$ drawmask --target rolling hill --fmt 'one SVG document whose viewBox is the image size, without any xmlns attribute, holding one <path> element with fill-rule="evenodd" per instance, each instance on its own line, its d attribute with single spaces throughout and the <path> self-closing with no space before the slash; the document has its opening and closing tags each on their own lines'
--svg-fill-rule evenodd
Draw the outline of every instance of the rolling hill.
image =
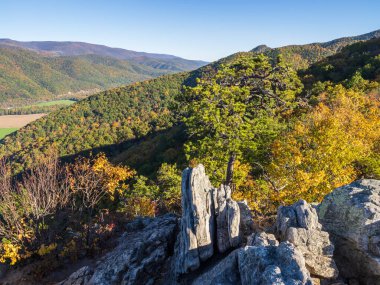
<svg viewBox="0 0 380 285">
<path fill-rule="evenodd" d="M 52 100 L 58 98 L 80 98 L 110 88 L 156 77 L 165 74 L 196 69 L 206 62 L 187 60 L 170 55 L 166 55 L 143 53 L 83 43 L 35 42 L 26 43 L 9 40 L 0 40 L 0 107 L 9 107 L 29 104 L 44 100 Z"/>
<path fill-rule="evenodd" d="M 314 43 L 302 45 L 292 45 L 276 48 L 271 48 L 265 45 L 260 45 L 251 50 L 252 52 L 259 53 L 263 53 L 270 56 L 274 57 L 280 54 L 290 63 L 297 69 L 303 69 L 307 68 L 310 64 L 314 63 L 327 57 L 333 55 L 344 47 L 360 41 L 365 41 L 371 39 L 380 37 L 380 29 L 372 32 L 357 36 L 349 37 L 345 37 L 322 43 Z"/>
</svg>

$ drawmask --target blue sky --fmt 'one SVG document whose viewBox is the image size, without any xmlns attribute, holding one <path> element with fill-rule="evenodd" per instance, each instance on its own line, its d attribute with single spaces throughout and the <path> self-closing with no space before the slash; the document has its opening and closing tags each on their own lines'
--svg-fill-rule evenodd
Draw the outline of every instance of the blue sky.
<svg viewBox="0 0 380 285">
<path fill-rule="evenodd" d="M 28 41 L 32 40 L 79 41 L 94 43 L 140 51 L 174 54 L 185 58 L 212 61 L 238 51 L 247 51 L 260 44 L 265 44 L 274 47 L 290 44 L 300 44 L 318 41 L 325 41 L 344 36 L 356 35 L 380 29 L 380 0 L 345 1 L 299 0 L 271 0 L 266 1 L 246 0 L 194 0 L 190 1 L 180 0 L 107 0 L 0 0 L 0 37 Z"/>
</svg>

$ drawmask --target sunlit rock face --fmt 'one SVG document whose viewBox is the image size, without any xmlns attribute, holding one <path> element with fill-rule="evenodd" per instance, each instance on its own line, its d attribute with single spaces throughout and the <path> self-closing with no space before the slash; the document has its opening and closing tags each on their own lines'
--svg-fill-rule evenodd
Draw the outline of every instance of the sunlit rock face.
<svg viewBox="0 0 380 285">
<path fill-rule="evenodd" d="M 196 269 L 200 266 L 200 262 L 204 261 L 212 256 L 214 252 L 214 235 L 216 228 L 215 223 L 214 190 L 207 176 L 203 165 L 199 165 L 192 169 L 188 168 L 183 171 L 182 178 L 182 214 L 180 232 L 177 239 L 175 253 L 175 270 L 177 274 L 182 274 Z"/>
<path fill-rule="evenodd" d="M 321 279 L 334 279 L 338 277 L 338 269 L 333 259 L 334 247 L 329 238 L 329 234 L 325 231 L 322 230 L 322 226 L 319 222 L 317 213 L 313 206 L 303 200 L 301 200 L 288 207 L 281 206 L 278 210 L 276 222 L 276 234 L 281 241 L 287 241 L 293 244 L 297 249 L 301 251 L 305 259 L 307 269 L 313 277 Z"/>
<path fill-rule="evenodd" d="M 241 285 L 268 285 L 279 284 L 298 285 L 313 285 L 308 271 L 305 265 L 305 260 L 302 253 L 290 243 L 286 242 L 282 242 L 277 246 L 267 245 L 269 246 L 247 246 L 238 251 L 238 263 L 241 281 Z"/>
<path fill-rule="evenodd" d="M 308 271 L 305 265 L 305 260 L 302 253 L 291 244 L 287 242 L 279 243 L 275 240 L 274 236 L 263 233 L 253 236 L 252 245 L 236 249 L 223 259 L 216 263 L 194 279 L 190 284 L 195 285 L 290 285 L 313 285 Z"/>
<path fill-rule="evenodd" d="M 336 250 L 334 256 L 341 274 L 347 278 L 354 278 L 360 280 L 361 284 L 376 285 L 380 284 L 380 180 L 363 179 L 336 189 L 333 192 L 326 196 L 318 208 L 318 214 L 324 230 L 328 231 L 333 238 Z"/>
<path fill-rule="evenodd" d="M 214 188 L 211 184 L 203 165 L 199 165 L 193 169 L 188 168 L 183 171 L 182 178 L 182 214 L 180 230 L 176 244 L 175 255 L 175 270 L 177 274 L 183 274 L 194 270 L 200 267 L 200 264 L 208 259 L 215 253 L 215 248 L 220 254 L 232 248 L 239 246 L 241 242 L 241 235 L 240 231 L 241 227 L 240 208 L 238 203 L 231 199 L 231 191 L 230 187 L 223 185 L 218 189 Z"/>
</svg>

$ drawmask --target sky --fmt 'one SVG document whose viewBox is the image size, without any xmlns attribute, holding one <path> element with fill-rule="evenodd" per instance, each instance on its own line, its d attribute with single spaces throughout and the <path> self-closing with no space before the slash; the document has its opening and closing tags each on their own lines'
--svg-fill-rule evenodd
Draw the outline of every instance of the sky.
<svg viewBox="0 0 380 285">
<path fill-rule="evenodd" d="M 344 0 L 266 0 L 154 0 L 0 0 L 0 38 L 9 38 L 21 41 L 79 41 L 123 48 L 138 51 L 171 54 L 185 58 L 212 61 L 239 51 L 247 51 L 262 43 L 272 47 L 326 41 L 345 36 L 357 35 L 380 29 L 380 0 Z"/>
</svg>

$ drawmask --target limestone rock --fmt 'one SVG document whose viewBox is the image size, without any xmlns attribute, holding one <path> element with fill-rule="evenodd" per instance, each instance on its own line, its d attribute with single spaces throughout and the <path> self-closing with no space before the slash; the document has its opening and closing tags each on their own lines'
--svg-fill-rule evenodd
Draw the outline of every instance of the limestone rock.
<svg viewBox="0 0 380 285">
<path fill-rule="evenodd" d="M 279 236 L 281 240 L 286 238 L 286 234 L 287 230 L 291 227 L 308 229 L 315 229 L 320 230 L 322 227 L 318 220 L 318 216 L 315 209 L 304 200 L 301 200 L 296 203 L 290 206 L 280 206 L 278 210 L 276 222 L 276 231 Z"/>
<path fill-rule="evenodd" d="M 294 248 L 292 244 L 286 242 L 279 245 L 266 245 L 248 246 L 234 250 L 226 257 L 207 270 L 190 283 L 193 285 L 312 285 L 310 277 L 305 265 L 305 261 L 301 252 Z M 271 241 L 271 235 L 268 235 Z M 263 238 L 265 235 L 261 235 Z"/>
<path fill-rule="evenodd" d="M 175 273 L 182 274 L 194 270 L 200 266 L 200 262 L 204 261 L 213 255 L 215 226 L 215 210 L 213 194 L 214 190 L 207 176 L 203 165 L 199 165 L 192 169 L 188 168 L 183 171 L 182 178 L 182 214 L 180 232 L 176 242 L 175 259 Z"/>
<path fill-rule="evenodd" d="M 120 242 L 117 247 L 97 262 L 93 268 L 88 267 L 84 267 L 74 273 L 66 280 L 60 283 L 60 285 L 108 285 L 125 284 L 123 285 L 153 284 L 161 278 L 161 272 L 164 266 L 168 263 L 174 247 L 174 242 L 178 225 L 177 218 L 173 215 L 168 214 L 158 218 L 139 220 L 135 222 L 134 228 L 134 232 L 128 232 L 120 238 Z"/>
<path fill-rule="evenodd" d="M 326 196 L 318 208 L 319 217 L 324 229 L 328 231 L 334 239 L 336 248 L 335 253 L 336 260 L 342 275 L 347 278 L 355 278 L 360 280 L 360 284 L 376 285 L 380 284 L 380 181 L 368 179 L 364 179 L 336 189 L 333 192 Z"/>
<path fill-rule="evenodd" d="M 215 206 L 216 222 L 217 244 L 219 252 L 223 253 L 229 249 L 235 247 L 239 245 L 241 241 L 240 230 L 240 210 L 239 206 L 237 202 L 231 199 L 231 190 L 229 186 L 222 185 L 216 192 L 216 202 Z"/>
<path fill-rule="evenodd" d="M 295 248 L 291 243 L 284 242 L 277 246 L 248 246 L 238 251 L 238 263 L 241 280 L 241 285 L 300 285 L 302 284 L 313 285 L 308 272 L 305 266 L 305 261 L 302 253 Z"/>
<path fill-rule="evenodd" d="M 247 238 L 247 246 L 277 246 L 280 244 L 279 243 L 273 234 L 269 234 L 264 232 L 260 232 L 260 233 L 253 234 Z"/>
<path fill-rule="evenodd" d="M 322 231 L 322 227 L 318 220 L 318 216 L 316 211 L 311 205 L 301 199 L 299 202 L 287 207 L 282 206 L 278 209 L 276 224 L 276 232 L 281 241 L 288 241 L 294 245 L 297 249 L 301 251 L 305 259 L 306 266 L 313 277 L 325 279 L 335 279 L 338 275 L 338 271 L 335 263 L 333 259 L 334 246 L 330 241 L 328 232 Z"/>
<path fill-rule="evenodd" d="M 214 244 L 220 253 L 225 252 L 231 248 L 237 247 L 241 242 L 241 214 L 240 210 L 241 206 L 235 201 L 231 199 L 231 189 L 227 186 L 223 185 L 218 189 L 213 188 L 207 176 L 203 165 L 199 165 L 192 169 L 188 168 L 184 170 L 182 177 L 182 214 L 180 231 L 175 248 L 175 259 L 174 270 L 177 276 L 193 271 L 199 267 L 201 263 L 211 257 L 214 253 Z M 251 227 L 249 226 L 247 209 L 246 208 L 243 217 L 247 228 Z"/>
<path fill-rule="evenodd" d="M 242 240 L 242 242 L 246 242 L 248 237 L 253 233 L 255 232 L 255 227 L 251 211 L 246 201 L 237 201 L 240 211 L 240 233 Z"/>
</svg>

